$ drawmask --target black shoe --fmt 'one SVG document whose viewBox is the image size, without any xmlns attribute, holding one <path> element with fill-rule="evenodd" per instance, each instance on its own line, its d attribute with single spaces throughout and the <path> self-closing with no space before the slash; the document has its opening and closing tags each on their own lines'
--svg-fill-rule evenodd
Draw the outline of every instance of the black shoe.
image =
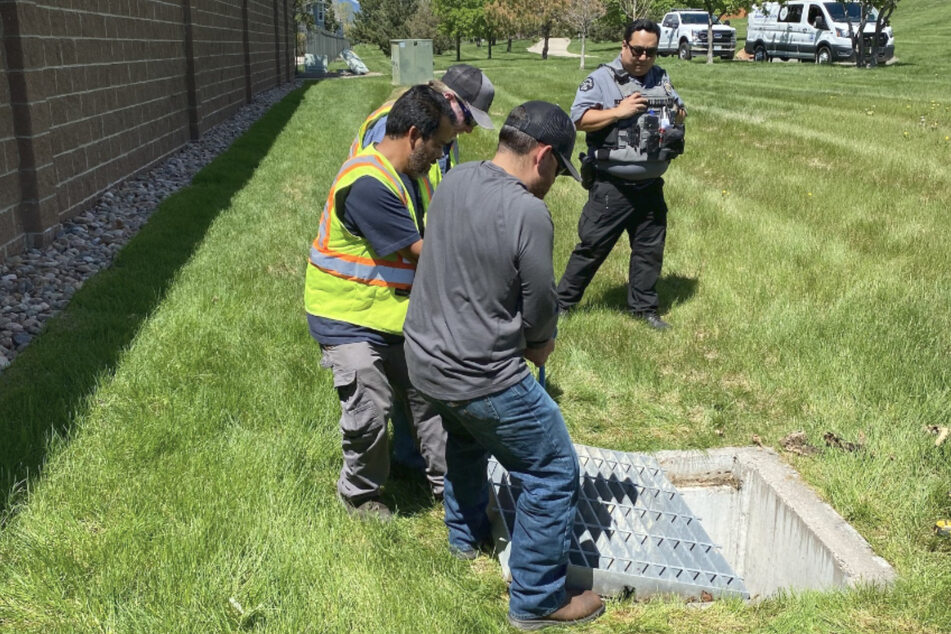
<svg viewBox="0 0 951 634">
<path fill-rule="evenodd" d="M 388 507 L 382 502 L 376 499 L 370 499 L 356 505 L 349 500 L 345 498 L 338 492 L 336 495 L 350 516 L 360 519 L 375 519 L 386 523 L 392 519 L 392 513 Z"/>
<path fill-rule="evenodd" d="M 643 320 L 653 329 L 661 331 L 671 328 L 670 324 L 662 320 L 658 315 L 656 311 L 630 311 L 630 315 L 636 319 Z"/>
<path fill-rule="evenodd" d="M 483 554 L 490 555 L 494 553 L 494 546 L 492 540 L 487 538 L 474 547 L 460 548 L 450 544 L 449 551 L 451 556 L 460 560 L 471 561 Z"/>
</svg>

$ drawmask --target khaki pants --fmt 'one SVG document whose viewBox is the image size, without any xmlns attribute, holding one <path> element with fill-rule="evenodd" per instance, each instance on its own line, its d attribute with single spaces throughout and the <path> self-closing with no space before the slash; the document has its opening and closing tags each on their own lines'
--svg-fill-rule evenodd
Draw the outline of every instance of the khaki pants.
<svg viewBox="0 0 951 634">
<path fill-rule="evenodd" d="M 337 486 L 340 495 L 354 505 L 378 497 L 389 472 L 390 462 L 386 423 L 395 408 L 403 408 L 412 424 L 411 431 L 426 465 L 426 475 L 434 494 L 442 496 L 444 475 L 446 470 L 445 455 L 446 434 L 440 418 L 409 382 L 402 344 L 385 346 L 363 342 L 322 347 L 323 357 L 321 365 L 332 370 L 341 405 L 340 429 L 342 436 L 343 464 Z"/>
</svg>

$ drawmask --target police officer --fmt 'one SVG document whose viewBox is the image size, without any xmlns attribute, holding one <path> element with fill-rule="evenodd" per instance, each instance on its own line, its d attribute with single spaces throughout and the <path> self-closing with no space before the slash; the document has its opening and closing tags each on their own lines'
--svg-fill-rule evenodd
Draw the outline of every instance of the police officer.
<svg viewBox="0 0 951 634">
<path fill-rule="evenodd" d="M 661 28 L 651 20 L 637 19 L 626 28 L 620 54 L 615 60 L 596 69 L 579 86 L 570 112 L 577 129 L 586 132 L 587 156 L 583 157 L 582 175 L 590 195 L 578 223 L 579 239 L 558 286 L 559 310 L 566 313 L 579 303 L 586 288 L 622 233 L 627 230 L 631 247 L 627 304 L 629 313 L 659 331 L 670 327 L 659 317 L 656 284 L 661 272 L 666 233 L 667 207 L 663 193 L 663 175 L 671 159 L 683 151 L 683 123 L 686 113 L 683 102 L 672 86 L 666 72 L 655 64 Z"/>
</svg>

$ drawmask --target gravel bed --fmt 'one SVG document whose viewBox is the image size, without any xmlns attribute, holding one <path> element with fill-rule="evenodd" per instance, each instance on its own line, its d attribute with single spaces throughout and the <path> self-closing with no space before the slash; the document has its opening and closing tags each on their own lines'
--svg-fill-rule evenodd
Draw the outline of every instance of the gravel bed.
<svg viewBox="0 0 951 634">
<path fill-rule="evenodd" d="M 225 150 L 273 105 L 301 83 L 292 82 L 259 94 L 228 120 L 212 128 L 198 141 L 191 142 L 156 167 L 126 180 L 105 191 L 92 207 L 63 223 L 52 243 L 43 249 L 30 249 L 8 258 L 0 264 L 0 373 L 4 370 L 42 329 L 45 322 L 65 308 L 74 292 L 91 276 L 110 265 L 117 253 L 146 222 L 152 213 L 165 197 L 188 185 L 195 174 Z"/>
</svg>

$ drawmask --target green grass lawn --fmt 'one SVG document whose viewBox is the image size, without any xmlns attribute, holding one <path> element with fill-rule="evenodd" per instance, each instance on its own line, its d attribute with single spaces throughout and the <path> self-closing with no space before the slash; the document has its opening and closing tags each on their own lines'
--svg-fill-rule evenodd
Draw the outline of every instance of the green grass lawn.
<svg viewBox="0 0 951 634">
<path fill-rule="evenodd" d="M 0 538 L 0 631 L 84 631 L 463 632 L 503 631 L 508 598 L 495 560 L 457 561 L 448 556 L 440 510 L 418 482 L 394 481 L 386 494 L 401 516 L 388 525 L 354 523 L 333 498 L 340 457 L 336 398 L 302 314 L 302 289 L 306 255 L 328 187 L 362 118 L 393 91 L 386 77 L 318 82 L 292 94 L 162 208 L 109 269 L 87 283 L 60 317 L 0 376 L 0 486 L 7 492 Z M 937 448 L 927 426 L 951 424 L 951 118 L 951 8 L 942 0 L 905 0 L 894 17 L 899 63 L 869 72 L 838 66 L 661 60 L 689 107 L 687 151 L 668 171 L 669 236 L 660 293 L 672 331 L 661 335 L 623 316 L 628 247 L 621 243 L 602 268 L 578 311 L 563 321 L 548 377 L 576 442 L 632 452 L 748 445 L 755 434 L 775 449 L 786 434 L 802 429 L 822 453 L 808 458 L 780 452 L 898 571 L 893 589 L 787 595 L 752 605 L 721 601 L 701 611 L 675 600 L 614 601 L 590 632 L 943 632 L 951 630 L 951 541 L 932 536 L 933 521 L 951 516 L 951 441 Z M 491 114 L 499 125 L 510 108 L 527 99 L 546 98 L 567 109 L 585 72 L 574 59 L 540 61 L 516 41 L 512 51 L 464 46 L 462 60 L 482 66 L 498 88 Z M 584 191 L 568 181 L 556 183 L 548 200 L 556 225 L 555 266 L 560 273 L 572 248 Z M 496 136 L 481 129 L 463 139 L 463 159 L 490 157 Z M 825 447 L 821 437 L 827 431 L 864 446 L 855 454 Z M 588 69 L 617 55 L 617 43 L 592 44 Z M 388 70 L 385 57 L 367 48 L 359 50 L 372 70 Z M 455 63 L 449 54 L 437 57 L 437 69 Z"/>
</svg>

